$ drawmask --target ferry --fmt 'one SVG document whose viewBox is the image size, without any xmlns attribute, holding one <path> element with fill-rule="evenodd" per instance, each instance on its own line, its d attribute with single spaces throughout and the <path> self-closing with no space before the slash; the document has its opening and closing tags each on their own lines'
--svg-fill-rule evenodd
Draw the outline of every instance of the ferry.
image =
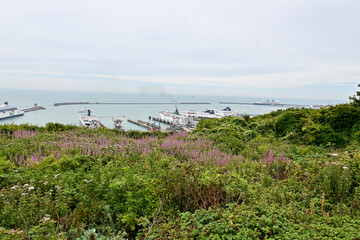
<svg viewBox="0 0 360 240">
<path fill-rule="evenodd" d="M 258 102 L 252 103 L 255 105 L 259 105 L 274 106 L 283 106 L 284 104 L 280 102 L 275 100 L 270 100 L 272 101 L 268 100 L 263 100 Z"/>
<path fill-rule="evenodd" d="M 236 112 L 232 111 L 230 107 L 226 107 L 226 108 L 221 110 L 215 109 L 207 109 L 203 111 L 195 111 L 181 110 L 179 111 L 180 115 L 184 115 L 190 117 L 194 119 L 207 119 L 220 118 L 232 116 L 239 116 L 240 114 Z"/>
<path fill-rule="evenodd" d="M 164 111 L 159 113 L 160 119 L 161 119 L 165 122 L 167 122 L 173 125 L 179 125 L 181 126 L 186 125 L 188 124 L 188 120 L 187 116 L 185 116 L 179 113 L 178 109 L 176 109 L 175 112 Z"/>
<path fill-rule="evenodd" d="M 11 118 L 19 116 L 23 116 L 24 115 L 24 111 L 20 110 L 13 106 L 9 106 L 7 101 L 4 104 L 0 106 L 0 120 L 7 119 L 7 118 Z"/>
<path fill-rule="evenodd" d="M 175 112 L 164 111 L 159 114 L 161 119 L 175 125 L 185 126 L 191 124 L 189 125 L 194 125 L 194 121 L 199 121 L 202 119 L 210 119 L 226 117 L 233 116 L 240 116 L 240 114 L 231 110 L 230 107 L 226 107 L 226 108 L 221 110 L 213 109 L 207 109 L 203 111 L 184 110 L 180 110 L 176 109 Z"/>
<path fill-rule="evenodd" d="M 95 129 L 101 127 L 100 118 L 96 116 L 91 113 L 90 109 L 82 111 L 79 111 L 79 118 L 80 126 L 87 127 L 91 129 Z"/>
</svg>

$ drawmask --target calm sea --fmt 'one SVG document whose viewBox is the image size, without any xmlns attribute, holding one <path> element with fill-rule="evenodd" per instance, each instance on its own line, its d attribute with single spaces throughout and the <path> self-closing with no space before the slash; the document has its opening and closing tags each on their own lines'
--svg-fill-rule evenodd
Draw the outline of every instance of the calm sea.
<svg viewBox="0 0 360 240">
<path fill-rule="evenodd" d="M 110 128 L 113 127 L 112 119 L 105 117 L 114 116 L 124 116 L 128 119 L 141 120 L 147 121 L 149 116 L 158 117 L 160 111 L 168 110 L 173 111 L 177 108 L 181 109 L 196 110 L 200 111 L 209 108 L 222 109 L 228 106 L 233 110 L 243 113 L 252 114 L 261 114 L 276 111 L 279 107 L 249 105 L 227 104 L 220 104 L 220 102 L 254 102 L 267 99 L 243 97 L 199 96 L 156 94 L 116 93 L 87 92 L 63 91 L 14 90 L 13 90 L 0 89 L 0 104 L 6 101 L 11 105 L 22 109 L 32 107 L 34 103 L 47 108 L 46 109 L 27 113 L 24 116 L 0 121 L 0 124 L 14 123 L 18 124 L 25 123 L 42 126 L 49 122 L 68 124 L 79 125 L 78 114 L 79 110 L 90 109 L 95 115 L 103 117 L 101 120 L 104 125 Z M 73 105 L 59 106 L 55 107 L 54 104 L 61 102 L 86 102 L 117 103 L 170 103 L 163 105 L 164 104 L 110 105 L 95 104 L 89 105 Z M 274 99 L 283 103 L 311 105 L 320 104 L 326 105 L 329 104 L 329 100 L 289 99 Z M 130 123 L 125 120 L 123 125 L 130 129 L 144 130 Z M 189 104 L 183 105 L 182 102 L 205 102 L 211 104 Z M 331 104 L 340 103 L 332 101 Z"/>
</svg>

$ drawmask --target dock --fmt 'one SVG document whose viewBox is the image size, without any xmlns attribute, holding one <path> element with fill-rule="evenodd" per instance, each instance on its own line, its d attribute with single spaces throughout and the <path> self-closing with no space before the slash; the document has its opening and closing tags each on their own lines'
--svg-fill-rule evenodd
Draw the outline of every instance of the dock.
<svg viewBox="0 0 360 240">
<path fill-rule="evenodd" d="M 139 126 L 147 129 L 148 130 L 160 130 L 160 126 L 153 123 L 149 123 L 141 120 L 136 120 L 128 119 L 128 122 L 132 123 Z"/>
<path fill-rule="evenodd" d="M 147 129 L 148 127 L 148 126 L 145 122 L 141 121 L 134 120 L 130 119 L 128 119 L 128 123 L 129 122 L 142 127 Z"/>
<path fill-rule="evenodd" d="M 39 110 L 43 110 L 47 108 L 40 106 L 35 103 L 33 107 L 24 109 L 21 110 L 24 112 L 30 112 Z"/>
<path fill-rule="evenodd" d="M 160 125 L 156 125 L 155 123 L 146 122 L 141 120 L 136 120 L 128 119 L 128 123 L 129 122 L 144 128 L 148 130 L 149 131 L 155 131 L 166 132 L 181 131 L 192 132 L 192 131 L 194 128 L 186 126 L 177 126 L 173 124 L 169 124 L 170 126 L 169 128 L 163 129 L 160 128 Z"/>
</svg>

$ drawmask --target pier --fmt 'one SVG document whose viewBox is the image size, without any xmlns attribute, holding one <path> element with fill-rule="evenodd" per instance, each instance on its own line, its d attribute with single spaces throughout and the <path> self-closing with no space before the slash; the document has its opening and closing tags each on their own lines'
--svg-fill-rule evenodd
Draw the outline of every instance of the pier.
<svg viewBox="0 0 360 240">
<path fill-rule="evenodd" d="M 139 126 L 147 129 L 148 130 L 160 130 L 160 126 L 153 123 L 146 122 L 141 120 L 136 120 L 128 119 L 128 122 L 132 123 Z"/>
<path fill-rule="evenodd" d="M 132 123 L 139 126 L 148 129 L 146 130 L 160 129 L 160 126 L 155 125 L 157 124 L 151 123 L 150 123 L 139 120 L 128 119 L 128 122 Z"/>
<path fill-rule="evenodd" d="M 24 109 L 21 110 L 25 112 L 30 112 L 39 110 L 43 110 L 47 108 L 40 106 L 39 106 L 35 103 L 33 107 Z"/>
<path fill-rule="evenodd" d="M 163 129 L 161 129 L 160 125 L 156 125 L 155 123 L 146 122 L 141 120 L 136 120 L 128 119 L 128 123 L 129 122 L 144 128 L 148 130 L 149 131 L 171 132 L 176 131 L 181 131 L 192 132 L 192 131 L 194 128 L 187 126 L 182 126 L 176 125 L 171 123 L 169 128 Z M 159 122 L 168 124 L 165 122 L 159 121 Z M 153 117 L 152 119 L 155 121 L 156 121 Z"/>
<path fill-rule="evenodd" d="M 181 103 L 175 102 L 110 102 L 106 103 L 102 102 L 65 102 L 61 103 L 54 103 L 54 106 L 73 105 L 196 105 L 194 104 L 203 105 L 208 105 L 211 103 L 207 102 L 179 102 Z"/>
<path fill-rule="evenodd" d="M 137 121 L 137 120 L 128 119 L 128 123 L 129 122 L 142 127 L 147 129 L 148 128 L 147 124 L 145 124 L 142 122 Z"/>
</svg>

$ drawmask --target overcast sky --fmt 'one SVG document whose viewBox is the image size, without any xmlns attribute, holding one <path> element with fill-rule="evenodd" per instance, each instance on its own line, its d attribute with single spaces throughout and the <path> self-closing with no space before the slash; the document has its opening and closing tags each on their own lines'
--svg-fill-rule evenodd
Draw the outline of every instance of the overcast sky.
<svg viewBox="0 0 360 240">
<path fill-rule="evenodd" d="M 0 83 L 3 88 L 44 89 L 94 91 L 136 92 L 188 94 L 296 98 L 345 99 L 356 92 L 360 79 L 360 0 L 354 0 L 220 0 L 127 0 L 0 0 Z"/>
</svg>

